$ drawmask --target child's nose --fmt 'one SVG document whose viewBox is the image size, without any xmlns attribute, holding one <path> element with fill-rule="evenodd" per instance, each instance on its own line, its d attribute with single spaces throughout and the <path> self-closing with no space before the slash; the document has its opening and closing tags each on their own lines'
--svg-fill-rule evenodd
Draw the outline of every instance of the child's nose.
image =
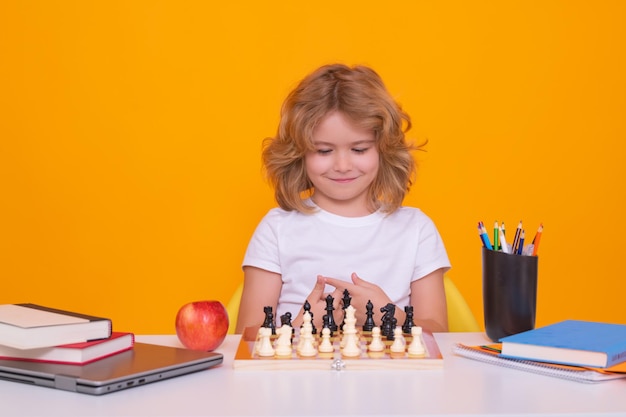
<svg viewBox="0 0 626 417">
<path fill-rule="evenodd" d="M 335 170 L 339 171 L 340 172 L 349 171 L 351 168 L 352 164 L 350 156 L 344 153 L 338 153 L 335 160 Z"/>
</svg>

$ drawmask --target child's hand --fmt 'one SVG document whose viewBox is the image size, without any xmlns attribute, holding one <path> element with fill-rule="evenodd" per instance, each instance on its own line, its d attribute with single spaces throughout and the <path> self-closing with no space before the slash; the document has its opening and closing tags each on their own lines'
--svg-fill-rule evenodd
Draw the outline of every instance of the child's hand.
<svg viewBox="0 0 626 417">
<path fill-rule="evenodd" d="M 316 283 L 312 291 L 306 300 L 311 306 L 310 311 L 313 316 L 313 321 L 316 328 L 321 329 L 323 322 L 323 317 L 326 313 L 326 297 L 330 294 L 324 293 L 326 281 L 325 278 L 318 274 Z M 333 312 L 333 317 L 336 323 L 339 323 L 343 320 L 340 302 L 341 293 L 335 290 L 330 295 L 334 298 L 333 305 L 335 309 Z M 303 319 L 304 308 L 301 308 L 297 318 L 293 322 L 293 327 L 298 327 L 302 325 Z"/>
<path fill-rule="evenodd" d="M 339 298 L 346 288 L 351 295 L 351 304 L 356 310 L 357 325 L 362 325 L 366 317 L 366 305 L 369 300 L 374 306 L 374 311 L 378 312 L 381 307 L 392 302 L 385 292 L 378 286 L 362 279 L 355 273 L 351 274 L 352 283 L 337 279 L 328 277 L 323 277 L 325 283 L 337 288 L 332 294 L 338 294 Z"/>
</svg>

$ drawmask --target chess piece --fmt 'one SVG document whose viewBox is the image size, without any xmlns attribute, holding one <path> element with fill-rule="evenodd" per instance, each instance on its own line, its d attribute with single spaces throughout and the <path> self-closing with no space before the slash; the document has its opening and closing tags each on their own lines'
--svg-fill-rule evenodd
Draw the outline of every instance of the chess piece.
<svg viewBox="0 0 626 417">
<path fill-rule="evenodd" d="M 361 356 L 361 348 L 359 345 L 359 336 L 357 333 L 355 324 L 356 320 L 354 317 L 354 307 L 350 306 L 346 309 L 346 323 L 343 330 L 341 341 L 341 354 L 346 357 L 352 357 Z"/>
<path fill-rule="evenodd" d="M 345 310 L 344 325 L 340 347 L 345 347 L 346 343 L 351 336 L 357 334 L 356 325 L 356 316 L 355 318 L 356 311 L 353 306 L 349 305 Z"/>
<path fill-rule="evenodd" d="M 382 340 L 381 332 L 380 327 L 376 326 L 372 328 L 372 338 L 370 343 L 368 346 L 368 350 L 372 352 L 383 352 L 385 348 L 384 342 Z"/>
<path fill-rule="evenodd" d="M 342 348 L 341 351 L 342 355 L 348 357 L 357 357 L 361 355 L 361 349 L 359 345 L 359 338 L 357 332 L 356 325 L 355 310 L 353 306 L 347 306 L 345 313 L 345 322 L 341 343 Z"/>
<path fill-rule="evenodd" d="M 403 332 L 401 327 L 397 326 L 394 330 L 394 340 L 391 346 L 390 347 L 390 352 L 397 353 L 404 353 L 406 349 L 406 342 L 402 332 Z"/>
<path fill-rule="evenodd" d="M 366 318 L 364 323 L 362 327 L 362 330 L 367 332 L 372 331 L 375 326 L 375 323 L 373 319 L 373 305 L 370 299 L 369 299 L 366 305 Z"/>
<path fill-rule="evenodd" d="M 267 357 L 274 356 L 275 352 L 274 348 L 272 347 L 270 338 L 272 333 L 272 329 L 267 327 L 260 327 L 258 335 L 258 347 L 256 351 L 259 357 Z"/>
<path fill-rule="evenodd" d="M 394 330 L 398 320 L 394 317 L 395 313 L 395 304 L 389 303 L 380 309 L 381 313 L 383 313 L 381 331 L 381 335 L 387 338 L 387 340 L 394 341 Z"/>
<path fill-rule="evenodd" d="M 406 306 L 405 306 L 404 310 L 406 314 L 406 318 L 404 323 L 402 327 L 403 333 L 409 335 L 411 334 L 411 330 L 415 325 L 413 321 L 413 317 L 414 315 L 413 310 L 413 306 L 408 305 Z"/>
<path fill-rule="evenodd" d="M 351 297 L 348 290 L 344 289 L 343 293 L 342 304 L 342 308 L 344 311 L 344 321 L 343 319 L 341 326 L 340 324 L 340 328 L 342 331 L 344 326 L 345 320 L 345 309 L 351 305 Z"/>
<path fill-rule="evenodd" d="M 319 347 L 318 348 L 319 352 L 324 353 L 330 353 L 334 351 L 334 350 L 331 339 L 330 329 L 326 327 L 322 329 L 321 334 L 321 342 Z"/>
<path fill-rule="evenodd" d="M 334 319 L 333 314 L 334 309 L 333 304 L 334 298 L 329 294 L 326 298 L 326 306 L 325 310 L 326 310 L 328 316 L 328 320 L 329 328 L 333 334 L 338 330 L 338 327 Z"/>
<path fill-rule="evenodd" d="M 287 324 L 283 324 L 277 331 L 278 337 L 276 340 L 274 345 L 275 349 L 275 354 L 282 357 L 291 356 L 292 352 L 292 344 L 291 340 L 293 328 Z"/>
<path fill-rule="evenodd" d="M 309 313 L 311 318 L 311 326 L 312 326 L 311 330 L 312 334 L 317 334 L 317 330 L 313 322 L 313 314 L 311 311 L 311 306 L 307 299 L 303 305 L 304 313 Z"/>
<path fill-rule="evenodd" d="M 303 316 L 303 324 L 300 331 L 300 337 L 297 350 L 298 354 L 303 357 L 309 357 L 317 355 L 317 349 L 315 348 L 313 335 L 312 332 L 312 323 L 311 316 L 310 312 L 305 312 Z"/>
<path fill-rule="evenodd" d="M 292 315 L 290 312 L 286 312 L 285 314 L 280 316 L 281 326 L 285 325 L 292 326 L 291 319 L 292 319 Z"/>
<path fill-rule="evenodd" d="M 348 290 L 344 288 L 342 301 L 343 305 L 343 308 L 344 310 L 349 306 L 351 305 L 351 297 Z"/>
<path fill-rule="evenodd" d="M 411 330 L 412 340 L 408 348 L 408 353 L 410 356 L 414 356 L 418 357 L 425 356 L 426 352 L 422 338 L 422 328 L 419 326 L 413 326 Z"/>
<path fill-rule="evenodd" d="M 265 306 L 264 308 L 265 318 L 262 327 L 271 329 L 271 334 L 274 335 L 276 334 L 276 330 L 273 313 L 273 310 L 271 306 Z"/>
</svg>

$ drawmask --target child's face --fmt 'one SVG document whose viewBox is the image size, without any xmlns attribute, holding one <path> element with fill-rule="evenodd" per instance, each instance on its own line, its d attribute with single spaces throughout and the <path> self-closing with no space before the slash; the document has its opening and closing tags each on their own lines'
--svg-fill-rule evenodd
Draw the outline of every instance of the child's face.
<svg viewBox="0 0 626 417">
<path fill-rule="evenodd" d="M 326 116 L 316 128 L 313 133 L 314 151 L 309 151 L 305 156 L 305 165 L 307 174 L 314 187 L 313 201 L 321 208 L 332 213 L 349 217 L 361 216 L 369 214 L 367 190 L 376 177 L 379 167 L 379 155 L 375 142 L 374 132 L 360 128 L 339 112 L 333 112 Z"/>
</svg>

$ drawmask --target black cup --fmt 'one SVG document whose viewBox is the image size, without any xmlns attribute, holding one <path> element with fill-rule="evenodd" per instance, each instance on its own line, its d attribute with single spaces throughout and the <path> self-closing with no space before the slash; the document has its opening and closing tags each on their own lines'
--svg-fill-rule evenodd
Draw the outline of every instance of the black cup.
<svg viewBox="0 0 626 417">
<path fill-rule="evenodd" d="M 538 267 L 538 256 L 515 255 L 486 249 L 482 247 L 483 294 L 484 320 L 487 335 L 493 342 L 499 342 L 503 337 L 533 329 L 535 325 Z"/>
</svg>

